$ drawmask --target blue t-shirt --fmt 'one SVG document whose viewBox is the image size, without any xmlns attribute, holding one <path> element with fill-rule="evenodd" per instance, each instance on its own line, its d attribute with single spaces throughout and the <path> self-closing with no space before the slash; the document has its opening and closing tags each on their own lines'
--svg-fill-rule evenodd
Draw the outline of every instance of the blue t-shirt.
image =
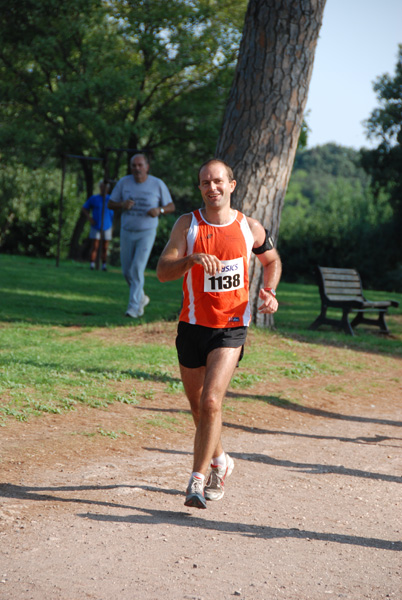
<svg viewBox="0 0 402 600">
<path fill-rule="evenodd" d="M 103 198 L 101 194 L 91 196 L 84 204 L 83 207 L 87 210 L 92 210 L 92 216 L 95 222 L 96 223 L 92 226 L 96 229 L 100 231 L 101 230 L 102 210 L 102 202 Z M 106 195 L 105 198 L 104 219 L 103 224 L 103 231 L 108 230 L 112 225 L 114 211 L 106 207 L 110 198 L 110 195 Z"/>
<path fill-rule="evenodd" d="M 117 202 L 125 201 L 130 199 L 134 201 L 134 206 L 129 210 L 123 210 L 121 218 L 121 228 L 128 231 L 139 231 L 156 228 L 158 224 L 158 217 L 152 217 L 146 214 L 152 208 L 168 206 L 172 201 L 170 193 L 166 185 L 162 180 L 149 174 L 143 183 L 137 183 L 132 175 L 128 175 L 119 180 L 112 192 L 111 196 L 111 200 Z"/>
</svg>

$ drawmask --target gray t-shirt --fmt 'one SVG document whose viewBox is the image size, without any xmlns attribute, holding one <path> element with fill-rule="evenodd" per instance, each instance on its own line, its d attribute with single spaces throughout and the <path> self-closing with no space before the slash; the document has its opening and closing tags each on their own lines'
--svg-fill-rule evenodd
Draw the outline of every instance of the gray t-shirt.
<svg viewBox="0 0 402 600">
<path fill-rule="evenodd" d="M 159 220 L 158 217 L 152 217 L 147 214 L 149 209 L 167 205 L 173 201 L 166 185 L 162 180 L 151 175 L 148 176 L 145 182 L 141 183 L 137 183 L 132 175 L 128 175 L 119 180 L 112 192 L 111 196 L 111 200 L 115 202 L 120 202 L 132 199 L 135 204 L 130 210 L 123 210 L 121 218 L 121 228 L 128 231 L 137 231 L 156 228 Z"/>
</svg>

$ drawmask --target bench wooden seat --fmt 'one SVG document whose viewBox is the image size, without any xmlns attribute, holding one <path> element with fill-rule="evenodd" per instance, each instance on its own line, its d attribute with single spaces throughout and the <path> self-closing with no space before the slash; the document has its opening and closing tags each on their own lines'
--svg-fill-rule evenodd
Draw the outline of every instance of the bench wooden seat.
<svg viewBox="0 0 402 600">
<path fill-rule="evenodd" d="M 399 307 L 399 302 L 393 300 L 385 301 L 370 301 L 366 299 L 363 293 L 361 278 L 357 270 L 325 267 L 317 266 L 316 271 L 321 300 L 321 313 L 308 329 L 314 330 L 324 323 L 344 330 L 347 334 L 354 335 L 353 328 L 362 323 L 379 327 L 381 332 L 388 334 L 389 330 L 385 322 L 385 316 L 389 307 Z M 342 310 L 342 317 L 338 319 L 326 317 L 327 308 L 337 308 Z M 348 321 L 350 312 L 357 313 L 352 322 Z M 377 318 L 367 318 L 366 313 L 377 313 Z"/>
</svg>

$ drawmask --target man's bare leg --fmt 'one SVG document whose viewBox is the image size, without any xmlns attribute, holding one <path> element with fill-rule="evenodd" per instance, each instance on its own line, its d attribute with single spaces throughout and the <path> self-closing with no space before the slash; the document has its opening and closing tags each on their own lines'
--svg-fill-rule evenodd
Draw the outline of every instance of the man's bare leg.
<svg viewBox="0 0 402 600">
<path fill-rule="evenodd" d="M 90 261 L 95 264 L 97 256 L 99 248 L 100 242 L 98 239 L 92 239 L 91 252 L 90 257 Z"/>
<path fill-rule="evenodd" d="M 194 395 L 192 410 L 198 420 L 194 445 L 194 456 L 193 471 L 205 475 L 210 465 L 213 456 L 217 456 L 223 452 L 221 441 L 222 417 L 222 403 L 240 355 L 241 347 L 237 348 L 218 348 L 210 352 L 208 356 L 201 393 L 198 400 L 199 407 L 197 416 L 197 402 Z M 200 377 L 194 385 L 194 389 L 200 391 Z"/>
<path fill-rule="evenodd" d="M 102 251 L 102 263 L 105 264 L 106 264 L 107 260 L 107 256 L 108 252 L 109 242 L 108 240 L 104 240 L 103 242 Z"/>
<path fill-rule="evenodd" d="M 203 390 L 205 377 L 206 367 L 192 368 L 188 368 L 180 365 L 181 376 L 186 395 L 189 401 L 192 414 L 195 425 L 197 427 L 199 422 L 201 398 Z M 219 456 L 223 451 L 223 450 L 220 438 L 218 444 L 212 456 Z"/>
</svg>

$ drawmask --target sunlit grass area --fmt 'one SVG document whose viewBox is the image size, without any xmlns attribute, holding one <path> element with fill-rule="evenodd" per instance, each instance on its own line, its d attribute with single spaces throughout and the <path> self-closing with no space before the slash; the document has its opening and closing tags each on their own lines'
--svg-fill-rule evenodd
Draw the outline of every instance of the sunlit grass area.
<svg viewBox="0 0 402 600">
<path fill-rule="evenodd" d="M 86 265 L 68 262 L 56 267 L 53 261 L 0 255 L 0 423 L 10 417 L 22 421 L 44 413 L 62 414 L 83 405 L 104 410 L 114 403 L 137 405 L 146 400 L 153 400 L 158 393 L 183 395 L 174 343 L 175 325 L 181 301 L 181 281 L 161 285 L 152 271 L 146 272 L 146 290 L 152 300 L 143 318 L 131 321 L 124 316 L 128 290 L 120 271 L 116 269 L 106 272 L 90 272 Z M 238 399 L 242 399 L 243 391 L 265 383 L 285 381 L 290 384 L 316 377 L 327 377 L 326 391 L 335 395 L 341 389 L 336 379 L 337 375 L 370 370 L 369 360 L 362 352 L 380 353 L 390 360 L 402 356 L 402 325 L 401 308 L 391 311 L 387 320 L 392 334 L 388 337 L 361 327 L 354 338 L 328 328 L 322 331 L 309 331 L 308 327 L 318 314 L 320 307 L 318 289 L 313 285 L 281 283 L 278 289 L 279 311 L 275 316 L 275 330 L 251 329 L 245 355 L 232 380 L 231 389 L 236 390 Z M 160 344 L 152 333 L 152 326 L 165 335 L 166 343 Z M 372 297 L 387 298 L 387 293 L 373 292 Z M 160 426 L 176 426 L 173 421 L 165 420 Z"/>
</svg>

